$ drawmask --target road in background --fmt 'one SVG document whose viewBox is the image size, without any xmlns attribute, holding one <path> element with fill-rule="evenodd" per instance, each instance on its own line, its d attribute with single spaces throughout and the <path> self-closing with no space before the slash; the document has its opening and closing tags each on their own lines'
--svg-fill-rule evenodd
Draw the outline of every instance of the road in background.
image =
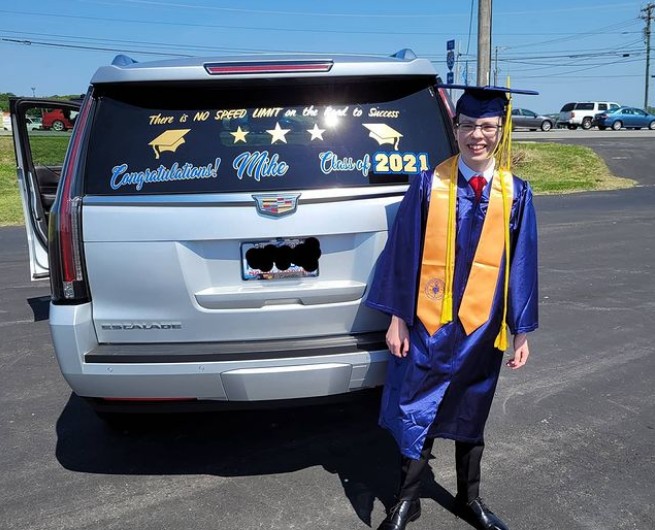
<svg viewBox="0 0 655 530">
<path fill-rule="evenodd" d="M 3 449 L 0 453 L 0 527 L 4 530 L 79 529 L 202 530 L 364 529 L 378 526 L 394 493 L 398 458 L 392 440 L 376 426 L 377 398 L 370 395 L 349 403 L 288 410 L 197 414 L 141 422 L 125 430 L 111 431 L 80 399 L 71 394 L 55 363 L 47 325 L 47 283 L 29 283 L 24 229 L 5 228 L 0 230 L 0 423 Z M 579 529 L 646 530 L 655 528 L 655 502 L 651 491 L 655 467 L 655 360 L 652 327 L 655 320 L 653 253 L 655 246 L 655 182 L 641 180 L 642 187 L 625 190 L 535 198 L 540 226 L 540 328 L 531 339 L 531 358 L 525 370 L 503 370 L 488 426 L 482 492 L 489 505 L 515 529 Z M 453 443 L 441 440 L 435 446 L 432 477 L 426 483 L 422 517 L 410 526 L 412 530 L 462 530 L 472 528 L 447 510 L 455 490 Z M 630 178 L 655 173 L 654 142 L 645 140 L 634 152 L 648 151 L 650 156 L 612 161 L 624 149 L 615 142 L 598 152 Z"/>
</svg>

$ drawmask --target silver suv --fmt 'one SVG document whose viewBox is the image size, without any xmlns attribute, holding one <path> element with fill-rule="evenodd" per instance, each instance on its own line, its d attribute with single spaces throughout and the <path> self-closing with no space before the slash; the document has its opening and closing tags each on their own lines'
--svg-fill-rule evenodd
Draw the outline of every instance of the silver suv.
<svg viewBox="0 0 655 530">
<path fill-rule="evenodd" d="M 177 401 L 206 403 L 281 400 L 340 394 L 382 384 L 388 354 L 384 338 L 388 319 L 363 305 L 374 266 L 409 180 L 455 153 L 448 103 L 430 63 L 406 51 L 387 58 L 339 57 L 272 57 L 201 59 L 137 63 L 123 56 L 96 72 L 82 104 L 29 99 L 12 100 L 11 109 L 20 128 L 15 135 L 19 182 L 23 195 L 33 278 L 51 277 L 50 323 L 56 355 L 63 375 L 75 393 L 86 398 L 100 412 L 134 410 L 138 404 Z M 79 111 L 73 133 L 27 131 L 25 117 L 55 107 Z"/>
<path fill-rule="evenodd" d="M 619 104 L 614 102 L 571 102 L 564 105 L 561 110 L 558 121 L 558 127 L 566 127 L 573 130 L 579 127 L 586 130 L 591 129 L 595 124 L 594 122 L 596 114 L 619 107 Z"/>
</svg>

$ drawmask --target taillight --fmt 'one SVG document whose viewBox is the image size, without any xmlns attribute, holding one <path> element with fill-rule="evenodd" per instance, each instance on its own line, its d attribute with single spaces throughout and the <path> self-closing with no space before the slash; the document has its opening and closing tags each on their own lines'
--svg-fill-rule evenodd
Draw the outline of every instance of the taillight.
<svg viewBox="0 0 655 530">
<path fill-rule="evenodd" d="M 574 118 L 575 116 L 575 112 L 571 111 L 571 118 Z"/>
<path fill-rule="evenodd" d="M 242 62 L 212 63 L 206 63 L 204 66 L 207 72 L 212 75 L 226 75 L 262 73 L 269 74 L 306 72 L 329 72 L 333 65 L 333 61 L 304 61 L 300 61 Z"/>
<path fill-rule="evenodd" d="M 91 99 L 89 95 L 83 103 L 73 131 L 68 151 L 64 162 L 57 201 L 53 208 L 52 222 L 49 228 L 49 260 L 53 302 L 58 303 L 82 303 L 90 300 L 85 276 L 82 251 L 81 216 L 82 199 L 73 188 L 74 177 L 81 164 L 81 154 L 84 132 L 91 105 Z"/>
<path fill-rule="evenodd" d="M 449 115 L 452 120 L 455 116 L 455 109 L 453 104 L 445 89 L 441 88 L 438 88 L 438 93 L 447 110 Z"/>
</svg>

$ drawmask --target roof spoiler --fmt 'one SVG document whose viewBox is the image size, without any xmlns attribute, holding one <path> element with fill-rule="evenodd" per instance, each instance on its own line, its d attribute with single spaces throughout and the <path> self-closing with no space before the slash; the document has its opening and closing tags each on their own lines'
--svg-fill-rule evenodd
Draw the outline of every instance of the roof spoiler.
<svg viewBox="0 0 655 530">
<path fill-rule="evenodd" d="M 117 54 L 110 65 L 122 67 L 137 63 L 137 61 L 128 56 L 123 54 L 119 54 L 118 56 Z"/>
<path fill-rule="evenodd" d="M 391 55 L 391 57 L 392 57 L 404 60 L 412 60 L 417 59 L 417 58 L 416 54 L 412 50 L 408 48 L 404 48 Z"/>
</svg>

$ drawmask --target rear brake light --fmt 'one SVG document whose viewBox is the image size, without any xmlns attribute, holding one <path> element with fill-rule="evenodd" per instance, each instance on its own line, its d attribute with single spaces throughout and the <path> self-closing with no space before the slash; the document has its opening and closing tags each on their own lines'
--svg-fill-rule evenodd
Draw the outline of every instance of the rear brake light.
<svg viewBox="0 0 655 530">
<path fill-rule="evenodd" d="M 81 152 L 84 129 L 90 109 L 91 98 L 87 97 L 81 108 L 71 139 L 69 148 L 63 167 L 59 200 L 59 207 L 56 212 L 55 249 L 51 248 L 51 255 L 53 250 L 58 258 L 59 271 L 55 271 L 52 263 L 56 263 L 57 259 L 51 260 L 51 272 L 54 298 L 69 302 L 80 302 L 88 300 L 88 293 L 85 280 L 82 255 L 81 218 L 82 197 L 75 196 L 72 186 L 75 174 L 80 165 Z"/>
<path fill-rule="evenodd" d="M 575 116 L 575 112 L 571 111 L 571 118 L 574 118 Z"/>
<path fill-rule="evenodd" d="M 446 90 L 442 88 L 438 88 L 438 93 L 447 110 L 449 115 L 452 120 L 455 116 L 455 110 L 452 101 L 446 92 Z"/>
<path fill-rule="evenodd" d="M 246 74 L 261 73 L 271 74 L 278 73 L 315 72 L 329 72 L 333 65 L 333 61 L 284 61 L 282 62 L 242 62 L 220 63 L 208 63 L 204 65 L 207 72 L 212 75 Z"/>
</svg>

